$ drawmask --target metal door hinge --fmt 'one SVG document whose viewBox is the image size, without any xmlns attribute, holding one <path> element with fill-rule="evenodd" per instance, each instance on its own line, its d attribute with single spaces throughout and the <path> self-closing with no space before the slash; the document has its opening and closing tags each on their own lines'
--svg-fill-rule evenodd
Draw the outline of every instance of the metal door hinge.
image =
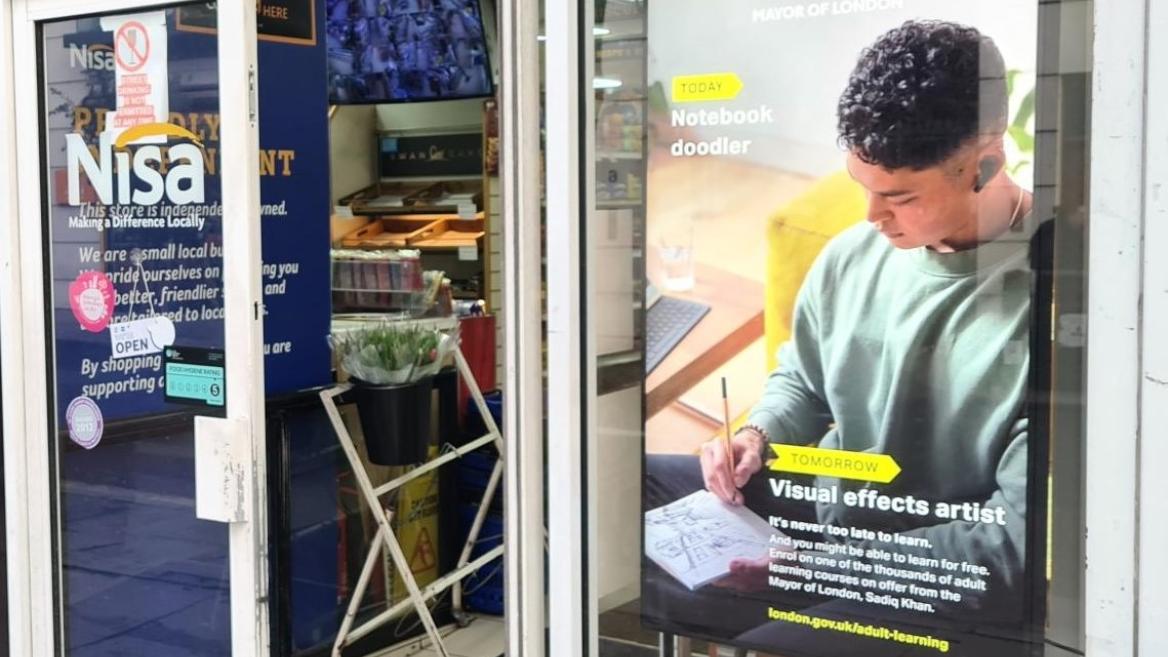
<svg viewBox="0 0 1168 657">
<path fill-rule="evenodd" d="M 248 87 L 249 109 L 249 121 L 252 126 L 256 124 L 258 108 L 257 86 L 256 79 L 256 74 L 254 66 L 250 66 L 248 73 Z"/>
</svg>

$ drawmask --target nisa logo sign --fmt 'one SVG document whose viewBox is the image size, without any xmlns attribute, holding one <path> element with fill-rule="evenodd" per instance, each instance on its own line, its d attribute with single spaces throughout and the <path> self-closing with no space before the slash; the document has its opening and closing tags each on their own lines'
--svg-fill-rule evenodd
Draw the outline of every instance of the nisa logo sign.
<svg viewBox="0 0 1168 657">
<path fill-rule="evenodd" d="M 176 205 L 204 202 L 205 159 L 202 144 L 194 133 L 171 123 L 152 123 L 132 127 L 121 133 L 116 142 L 111 143 L 108 131 L 102 133 L 96 155 L 90 151 L 80 134 L 72 133 L 66 135 L 68 203 L 79 207 L 81 194 L 80 175 L 84 172 L 102 204 L 152 205 L 164 200 Z M 131 143 L 149 137 L 165 137 L 186 140 L 169 146 L 165 154 L 159 145 L 139 145 L 131 147 Z"/>
<path fill-rule="evenodd" d="M 69 45 L 69 61 L 72 68 L 81 68 L 87 70 L 96 70 L 115 71 L 115 58 L 112 46 L 101 44 L 93 45 Z"/>
</svg>

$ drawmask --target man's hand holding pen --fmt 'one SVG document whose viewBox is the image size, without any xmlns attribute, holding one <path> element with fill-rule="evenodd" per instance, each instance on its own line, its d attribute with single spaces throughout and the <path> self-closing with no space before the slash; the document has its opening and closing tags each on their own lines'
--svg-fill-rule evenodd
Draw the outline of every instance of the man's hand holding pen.
<svg viewBox="0 0 1168 657">
<path fill-rule="evenodd" d="M 744 504 L 741 489 L 751 477 L 763 468 L 763 452 L 766 446 L 765 438 L 756 430 L 747 427 L 738 431 L 730 441 L 730 451 L 726 450 L 724 442 L 719 439 L 709 441 L 702 446 L 700 456 L 703 478 L 706 488 L 727 503 L 738 506 Z M 734 462 L 730 463 L 731 454 Z"/>
</svg>

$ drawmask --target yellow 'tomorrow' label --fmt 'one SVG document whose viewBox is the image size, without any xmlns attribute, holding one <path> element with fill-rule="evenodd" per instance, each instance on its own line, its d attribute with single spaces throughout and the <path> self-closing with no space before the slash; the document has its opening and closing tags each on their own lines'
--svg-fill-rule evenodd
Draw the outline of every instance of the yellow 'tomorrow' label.
<svg viewBox="0 0 1168 657">
<path fill-rule="evenodd" d="M 696 75 L 674 76 L 672 83 L 672 98 L 674 102 L 689 102 L 730 100 L 735 98 L 743 88 L 743 83 L 736 73 L 713 73 Z"/>
<path fill-rule="evenodd" d="M 770 463 L 769 469 L 775 471 L 824 476 L 886 484 L 895 479 L 902 470 L 891 456 L 882 454 L 873 454 L 797 446 L 772 444 L 771 447 L 777 458 Z"/>
</svg>

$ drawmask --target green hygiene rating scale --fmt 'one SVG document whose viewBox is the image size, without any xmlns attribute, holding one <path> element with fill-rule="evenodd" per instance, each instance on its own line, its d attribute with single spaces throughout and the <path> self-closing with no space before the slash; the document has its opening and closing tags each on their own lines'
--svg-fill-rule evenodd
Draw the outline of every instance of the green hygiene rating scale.
<svg viewBox="0 0 1168 657">
<path fill-rule="evenodd" d="M 164 349 L 165 397 L 167 402 L 210 407 L 223 407 L 225 403 L 225 360 L 223 351 L 199 348 L 174 346 Z"/>
</svg>

